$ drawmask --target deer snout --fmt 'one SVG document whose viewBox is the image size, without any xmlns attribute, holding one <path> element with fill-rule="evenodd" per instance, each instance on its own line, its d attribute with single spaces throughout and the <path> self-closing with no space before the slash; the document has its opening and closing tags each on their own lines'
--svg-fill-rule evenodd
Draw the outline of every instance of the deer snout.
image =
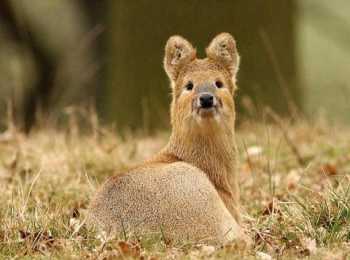
<svg viewBox="0 0 350 260">
<path fill-rule="evenodd" d="M 199 108 L 208 109 L 213 107 L 216 106 L 216 99 L 214 95 L 210 93 L 206 92 L 199 95 L 198 100 L 198 106 Z"/>
</svg>

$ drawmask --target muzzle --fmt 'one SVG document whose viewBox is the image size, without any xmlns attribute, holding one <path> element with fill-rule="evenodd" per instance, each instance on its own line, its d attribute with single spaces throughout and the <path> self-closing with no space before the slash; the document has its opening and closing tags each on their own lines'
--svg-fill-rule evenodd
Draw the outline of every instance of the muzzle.
<svg viewBox="0 0 350 260">
<path fill-rule="evenodd" d="M 194 108 L 196 109 L 200 109 L 209 110 L 216 107 L 217 105 L 217 99 L 215 95 L 216 89 L 216 87 L 212 84 L 205 83 L 203 84 L 198 86 L 195 90 L 196 97 L 193 102 L 194 102 Z"/>
</svg>

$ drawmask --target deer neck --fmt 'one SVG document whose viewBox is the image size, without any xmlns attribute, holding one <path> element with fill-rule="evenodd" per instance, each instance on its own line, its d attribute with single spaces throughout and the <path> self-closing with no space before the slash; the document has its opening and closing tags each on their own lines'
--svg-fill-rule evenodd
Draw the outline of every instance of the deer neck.
<svg viewBox="0 0 350 260">
<path fill-rule="evenodd" d="M 236 148 L 234 138 L 234 130 L 230 129 L 225 131 L 211 132 L 209 128 L 207 132 L 198 132 L 194 133 L 190 131 L 184 133 L 173 131 L 168 144 L 165 148 L 162 153 L 174 156 L 180 160 L 195 166 L 204 172 L 217 189 L 221 189 L 230 193 L 230 188 L 231 178 L 235 178 L 236 152 Z"/>
</svg>

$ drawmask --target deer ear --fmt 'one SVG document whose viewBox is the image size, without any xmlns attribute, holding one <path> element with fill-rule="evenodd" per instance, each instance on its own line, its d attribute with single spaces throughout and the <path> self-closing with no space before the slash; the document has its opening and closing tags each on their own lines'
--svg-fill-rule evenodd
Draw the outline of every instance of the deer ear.
<svg viewBox="0 0 350 260">
<path fill-rule="evenodd" d="M 221 64 L 229 71 L 232 77 L 235 77 L 239 67 L 239 62 L 240 58 L 236 47 L 236 43 L 232 35 L 228 33 L 221 33 L 214 38 L 209 45 L 206 50 L 207 56 L 212 59 Z"/>
<path fill-rule="evenodd" d="M 173 36 L 168 39 L 165 49 L 164 66 L 165 70 L 171 80 L 174 81 L 176 80 L 183 66 L 187 64 L 196 58 L 196 51 L 193 47 L 187 40 L 180 36 Z"/>
</svg>

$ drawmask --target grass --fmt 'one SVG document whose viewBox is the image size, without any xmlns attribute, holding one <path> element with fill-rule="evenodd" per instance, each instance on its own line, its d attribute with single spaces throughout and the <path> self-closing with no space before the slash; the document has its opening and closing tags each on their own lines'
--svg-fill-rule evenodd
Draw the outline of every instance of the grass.
<svg viewBox="0 0 350 260">
<path fill-rule="evenodd" d="M 79 130 L 55 130 L 50 128 L 35 131 L 29 138 L 9 131 L 0 135 L 0 258 L 24 258 L 55 259 L 87 258 L 96 259 L 129 258 L 158 259 L 163 257 L 193 259 L 201 258 L 254 259 L 266 259 L 277 258 L 290 259 L 307 257 L 311 259 L 344 259 L 350 256 L 350 128 L 339 125 L 331 126 L 321 121 L 312 124 L 302 121 L 292 125 L 264 124 L 247 121 L 238 128 L 237 135 L 240 157 L 239 171 L 240 175 L 241 199 L 244 210 L 244 225 L 253 242 L 252 248 L 246 248 L 233 244 L 214 250 L 212 246 L 186 244 L 175 247 L 162 240 L 162 236 L 154 238 L 141 238 L 140 240 L 111 238 L 107 239 L 85 223 L 89 201 L 97 188 L 106 177 L 111 175 L 147 158 L 160 149 L 167 141 L 168 133 L 159 133 L 151 137 L 135 136 L 121 138 L 109 129 L 99 129 L 97 134 L 90 133 L 80 134 Z"/>
</svg>

